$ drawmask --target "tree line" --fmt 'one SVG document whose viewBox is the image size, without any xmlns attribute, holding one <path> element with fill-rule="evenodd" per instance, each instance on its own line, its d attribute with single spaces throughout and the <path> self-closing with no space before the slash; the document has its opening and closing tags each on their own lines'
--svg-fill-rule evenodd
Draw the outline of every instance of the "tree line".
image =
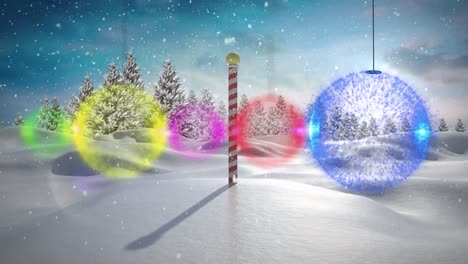
<svg viewBox="0 0 468 264">
<path fill-rule="evenodd" d="M 449 128 L 444 118 L 441 118 L 439 121 L 438 132 L 444 132 L 449 131 Z M 457 119 L 457 122 L 453 130 L 457 132 L 465 132 L 464 124 L 462 120 L 461 119 Z"/>
<path fill-rule="evenodd" d="M 193 90 L 186 92 L 183 88 L 174 66 L 170 60 L 165 60 L 157 83 L 153 84 L 153 97 L 158 103 L 164 113 L 169 117 L 174 109 L 183 104 L 197 103 L 225 118 L 227 117 L 227 109 L 222 99 L 216 105 L 214 97 L 208 89 L 203 89 L 198 96 Z M 370 136 L 385 135 L 394 133 L 411 131 L 411 124 L 407 118 L 403 118 L 398 124 L 391 117 L 385 120 L 382 129 L 380 129 L 375 118 L 371 118 L 367 121 L 360 121 L 353 112 L 343 112 L 339 107 L 335 107 L 327 117 L 321 130 L 331 140 L 351 140 L 365 138 Z M 268 135 L 284 135 L 289 133 L 294 114 L 294 108 L 286 104 L 283 96 L 278 96 L 277 102 L 267 110 L 260 102 L 255 102 L 251 105 L 246 94 L 242 94 L 240 101 L 240 112 L 248 106 L 246 127 L 242 133 L 248 137 L 254 137 Z M 37 128 L 53 131 L 60 131 L 66 126 L 70 126 L 70 122 L 63 122 L 63 120 L 73 120 L 80 106 L 96 92 L 95 87 L 88 74 L 82 80 L 78 95 L 74 95 L 62 108 L 56 98 L 44 98 L 38 114 Z M 109 64 L 100 90 L 115 86 L 129 86 L 145 92 L 145 85 L 141 78 L 141 74 L 133 52 L 129 53 L 121 74 L 115 62 Z M 141 122 L 129 123 L 132 118 L 124 118 L 131 113 L 118 104 L 114 104 L 110 107 L 104 103 L 95 105 L 95 111 L 102 112 L 106 117 L 105 122 L 89 122 L 97 133 L 105 134 L 110 133 L 123 129 L 135 129 L 143 127 Z M 183 136 L 193 139 L 209 138 L 208 125 L 209 118 L 207 118 L 206 113 L 194 111 L 182 126 L 191 128 L 183 132 Z M 124 92 L 114 93 L 115 89 L 108 89 L 108 96 L 115 101 L 126 100 L 126 105 L 136 104 L 138 99 Z M 454 130 L 458 132 L 465 132 L 463 121 L 458 119 Z M 438 131 L 443 132 L 449 130 L 445 120 L 441 118 Z M 13 123 L 16 127 L 24 124 L 23 116 L 18 114 Z M 313 107 L 313 103 L 306 107 L 304 114 L 305 119 L 309 116 Z M 0 127 L 5 127 L 5 122 L 1 121 Z"/>
<path fill-rule="evenodd" d="M 162 112 L 169 116 L 179 105 L 196 102 L 217 113 L 223 117 L 227 117 L 227 111 L 226 106 L 222 100 L 216 103 L 213 94 L 207 89 L 201 90 L 199 96 L 191 89 L 187 94 L 183 88 L 174 66 L 170 60 L 166 60 L 163 65 L 163 69 L 160 74 L 158 82 L 153 85 L 154 92 L 152 96 L 158 103 Z M 64 126 L 70 126 L 71 122 L 74 118 L 81 105 L 93 95 L 96 91 L 94 84 L 88 74 L 83 78 L 78 95 L 73 95 L 69 101 L 61 108 L 58 101 L 55 97 L 51 100 L 44 98 L 37 116 L 37 128 L 53 131 L 61 131 Z M 110 87 L 119 86 L 130 86 L 134 89 L 138 89 L 144 92 L 145 86 L 137 63 L 133 53 L 129 53 L 125 65 L 124 63 L 122 74 L 115 63 L 110 63 L 105 74 L 103 84 L 100 89 L 107 89 L 110 97 L 112 97 L 115 102 L 125 98 L 126 105 L 136 105 L 139 99 L 127 94 L 128 89 L 108 89 Z M 93 110 L 103 112 L 106 117 L 105 124 L 91 120 L 88 125 L 101 126 L 92 128 L 98 133 L 105 134 L 114 132 L 123 127 L 133 129 L 137 129 L 143 127 L 140 125 L 125 123 L 132 119 L 126 117 L 129 113 L 118 104 L 107 105 L 97 104 Z M 12 124 L 19 126 L 24 124 L 24 117 L 19 113 Z M 208 126 L 195 117 L 192 122 L 199 122 L 195 125 L 202 127 Z M 205 139 L 207 135 L 199 135 Z M 63 120 L 69 120 L 69 122 L 63 122 Z M 0 125 L 5 126 L 4 121 Z M 113 124 L 109 128 L 109 123 Z M 116 90 L 120 92 L 112 92 Z"/>
<path fill-rule="evenodd" d="M 407 117 L 403 117 L 397 124 L 393 118 L 388 118 L 384 120 L 383 127 L 379 129 L 376 118 L 372 117 L 367 121 L 359 121 L 358 117 L 353 112 L 342 112 L 338 107 L 334 107 L 332 110 L 330 115 L 326 117 L 323 127 L 320 128 L 322 133 L 329 139 L 334 140 L 353 140 L 365 138 L 372 136 L 387 135 L 401 132 L 405 133 L 413 130 L 413 126 Z M 454 131 L 461 132 L 465 132 L 464 124 L 461 119 L 458 119 Z M 444 119 L 441 119 L 438 131 L 442 132 L 449 130 Z"/>
<path fill-rule="evenodd" d="M 246 94 L 241 94 L 240 105 L 239 110 L 244 118 L 243 122 L 245 126 L 241 132 L 246 137 L 254 137 L 270 135 L 285 135 L 289 134 L 291 129 L 294 125 L 293 122 L 297 117 L 297 113 L 293 106 L 286 103 L 284 97 L 280 95 L 274 105 L 266 109 L 264 105 L 259 101 L 255 101 L 249 104 L 249 100 Z"/>
</svg>

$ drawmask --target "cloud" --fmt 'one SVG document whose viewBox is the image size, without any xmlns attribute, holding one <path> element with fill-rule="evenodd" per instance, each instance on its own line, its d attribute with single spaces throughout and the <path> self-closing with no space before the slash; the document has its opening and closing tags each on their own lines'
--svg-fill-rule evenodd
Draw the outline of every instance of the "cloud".
<svg viewBox="0 0 468 264">
<path fill-rule="evenodd" d="M 385 59 L 391 66 L 409 72 L 414 75 L 424 78 L 425 80 L 446 83 L 459 83 L 463 84 L 468 82 L 468 54 L 461 54 L 453 55 L 438 51 L 443 49 L 444 47 L 435 45 L 429 41 L 425 41 L 425 42 L 413 43 L 402 45 L 398 48 L 392 50 L 386 54 Z"/>
<path fill-rule="evenodd" d="M 462 68 L 468 68 L 468 54 L 465 54 L 465 55 L 458 57 L 452 60 L 454 66 Z"/>
<path fill-rule="evenodd" d="M 236 38 L 234 37 L 228 37 L 224 38 L 224 44 L 227 45 L 232 45 L 236 44 Z"/>
</svg>

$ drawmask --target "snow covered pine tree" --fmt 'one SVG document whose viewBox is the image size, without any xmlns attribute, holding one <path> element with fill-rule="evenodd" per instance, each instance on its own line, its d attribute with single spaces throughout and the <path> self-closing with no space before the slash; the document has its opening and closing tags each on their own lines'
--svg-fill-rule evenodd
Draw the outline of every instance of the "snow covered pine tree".
<svg viewBox="0 0 468 264">
<path fill-rule="evenodd" d="M 463 122 L 461 119 L 457 119 L 457 124 L 455 128 L 455 131 L 458 132 L 465 132 L 465 130 Z"/>
<path fill-rule="evenodd" d="M 360 133 L 359 137 L 360 139 L 369 137 L 370 135 L 369 127 L 368 126 L 366 121 L 362 121 L 361 125 L 360 126 Z"/>
<path fill-rule="evenodd" d="M 227 116 L 227 109 L 225 104 L 224 101 L 220 100 L 218 104 L 217 109 L 218 114 L 225 119 Z"/>
<path fill-rule="evenodd" d="M 287 118 L 287 105 L 285 101 L 283 96 L 280 95 L 275 105 L 268 110 L 267 122 L 268 134 L 271 135 L 286 135 L 288 131 L 288 129 L 287 125 L 285 121 Z"/>
<path fill-rule="evenodd" d="M 351 126 L 351 138 L 352 140 L 359 139 L 361 138 L 360 127 L 359 121 L 357 115 L 353 113 L 351 113 L 351 118 L 350 122 Z"/>
<path fill-rule="evenodd" d="M 200 103 L 204 106 L 209 108 L 210 109 L 214 110 L 215 109 L 215 105 L 214 101 L 213 96 L 209 90 L 207 89 L 203 89 L 201 93 Z"/>
<path fill-rule="evenodd" d="M 391 118 L 387 118 L 385 123 L 384 128 L 383 134 L 385 135 L 392 134 L 397 132 L 397 128 L 394 122 Z"/>
<path fill-rule="evenodd" d="M 201 111 L 201 115 L 200 117 L 202 122 L 201 125 L 204 126 L 200 129 L 204 132 L 202 132 L 202 139 L 205 140 L 211 139 L 212 136 L 214 132 L 212 131 L 212 127 L 210 123 L 215 112 L 215 104 L 213 96 L 209 90 L 207 89 L 203 89 L 201 93 L 200 101 L 201 107 L 202 105 Z"/>
<path fill-rule="evenodd" d="M 97 95 L 90 98 L 91 99 L 83 104 L 86 106 L 92 105 L 94 107 L 84 107 L 84 111 L 79 113 L 87 116 L 87 136 L 93 137 L 99 135 L 103 135 L 112 133 L 118 131 L 148 127 L 154 126 L 151 121 L 155 116 L 159 116 L 160 111 L 154 99 L 144 91 L 132 85 L 124 84 L 119 85 L 113 85 L 100 90 Z"/>
<path fill-rule="evenodd" d="M 18 113 L 15 118 L 14 123 L 15 126 L 20 126 L 24 124 L 24 120 L 21 114 L 19 113 Z"/>
<path fill-rule="evenodd" d="M 43 129 L 49 130 L 50 111 L 51 107 L 49 103 L 49 99 L 48 98 L 44 98 L 42 101 L 42 105 L 39 112 L 38 119 L 37 127 Z"/>
<path fill-rule="evenodd" d="M 123 77 L 123 82 L 126 84 L 132 85 L 141 89 L 142 90 L 144 90 L 144 85 L 141 79 L 141 75 L 133 53 L 131 52 L 130 52 L 127 57 L 127 61 L 124 66 Z"/>
<path fill-rule="evenodd" d="M 370 136 L 378 136 L 379 134 L 379 129 L 375 118 L 373 117 L 371 117 L 369 121 L 369 132 Z"/>
<path fill-rule="evenodd" d="M 187 101 L 189 103 L 194 103 L 198 101 L 196 100 L 198 100 L 194 91 L 192 90 L 190 90 L 188 94 Z"/>
<path fill-rule="evenodd" d="M 295 109 L 293 105 L 288 105 L 287 109 L 286 118 L 286 120 L 285 118 L 286 124 L 285 131 L 287 135 L 294 133 L 294 128 L 298 125 L 294 122 L 297 122 L 297 114 Z M 302 116 L 302 113 L 301 114 Z"/>
<path fill-rule="evenodd" d="M 441 117 L 440 122 L 438 129 L 439 132 L 445 132 L 449 130 L 445 120 L 446 119 L 442 118 Z"/>
<path fill-rule="evenodd" d="M 66 114 L 69 118 L 74 118 L 74 116 L 76 112 L 79 108 L 82 103 L 93 94 L 94 90 L 94 85 L 90 79 L 90 78 L 87 74 L 83 79 L 82 84 L 80 88 L 80 92 L 78 96 L 73 96 L 71 100 L 69 101 L 64 110 Z"/>
<path fill-rule="evenodd" d="M 404 117 L 401 124 L 400 131 L 403 132 L 408 132 L 412 129 L 411 128 L 408 118 Z"/>
<path fill-rule="evenodd" d="M 178 126 L 177 130 L 180 135 L 188 139 L 195 140 L 200 140 L 207 137 L 206 133 L 206 129 L 207 125 L 204 123 L 203 116 L 203 107 L 199 103 L 195 102 L 191 102 L 176 110 L 172 112 L 171 117 L 176 114 L 176 118 L 168 118 L 172 122 L 177 126 Z M 183 117 L 178 119 L 177 116 Z M 173 125 L 170 123 L 169 126 Z"/>
<path fill-rule="evenodd" d="M 349 112 L 346 112 L 343 116 L 342 120 L 341 133 L 341 140 L 351 140 L 351 117 Z"/>
<path fill-rule="evenodd" d="M 105 74 L 104 82 L 103 86 L 106 87 L 112 85 L 117 85 L 122 83 L 123 82 L 123 78 L 121 74 L 119 72 L 115 63 L 113 62 L 108 65 L 108 71 L 106 75 Z"/>
<path fill-rule="evenodd" d="M 247 95 L 246 94 L 242 94 L 241 97 L 239 108 L 240 110 L 247 106 L 249 102 L 248 99 Z"/>
<path fill-rule="evenodd" d="M 248 112 L 249 118 L 247 130 L 247 134 L 250 138 L 260 136 L 267 135 L 268 133 L 267 123 L 266 120 L 267 114 L 261 102 L 257 101 L 255 101 L 254 105 L 249 107 L 251 107 L 249 114 Z"/>
<path fill-rule="evenodd" d="M 334 140 L 341 140 L 342 138 L 341 134 L 343 125 L 343 121 L 342 114 L 339 108 L 338 107 L 334 107 L 331 115 L 328 122 L 328 127 L 327 132 L 326 134 L 329 139 Z"/>
<path fill-rule="evenodd" d="M 65 116 L 59 105 L 57 98 L 52 99 L 52 104 L 50 104 L 47 98 L 45 98 L 39 114 L 38 126 L 39 128 L 51 131 L 56 131 L 60 128 L 63 123 Z"/>
<path fill-rule="evenodd" d="M 184 102 L 185 98 L 184 90 L 181 88 L 181 84 L 179 79 L 173 66 L 170 60 L 166 60 L 164 64 L 164 68 L 160 75 L 158 83 L 154 85 L 155 91 L 155 98 L 163 109 L 165 113 L 169 113 L 178 106 Z"/>
</svg>

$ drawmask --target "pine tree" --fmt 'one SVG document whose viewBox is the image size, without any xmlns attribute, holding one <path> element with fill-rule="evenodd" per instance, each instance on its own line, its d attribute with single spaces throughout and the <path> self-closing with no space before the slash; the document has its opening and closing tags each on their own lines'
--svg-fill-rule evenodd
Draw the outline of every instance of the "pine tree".
<svg viewBox="0 0 468 264">
<path fill-rule="evenodd" d="M 141 79 L 141 75 L 133 53 L 129 53 L 128 55 L 126 64 L 124 66 L 123 77 L 123 81 L 125 84 L 129 84 L 144 90 L 144 85 Z"/>
<path fill-rule="evenodd" d="M 0 123 L 0 128 L 5 128 L 6 124 L 5 126 L 5 121 L 2 120 Z"/>
<path fill-rule="evenodd" d="M 240 103 L 239 107 L 240 105 L 239 109 L 242 109 L 248 105 L 248 102 L 249 104 L 248 98 L 246 94 L 242 94 L 241 97 Z"/>
<path fill-rule="evenodd" d="M 360 139 L 369 137 L 371 135 L 369 129 L 369 128 L 366 121 L 362 121 L 361 125 L 360 126 L 360 130 L 359 137 Z"/>
<path fill-rule="evenodd" d="M 281 94 L 278 98 L 278 102 L 276 104 L 275 108 L 278 114 L 279 122 L 280 120 L 279 133 L 281 135 L 287 135 L 289 132 L 290 126 L 288 118 L 288 106 L 285 101 L 283 96 Z"/>
<path fill-rule="evenodd" d="M 57 98 L 53 98 L 52 103 L 49 103 L 49 99 L 45 98 L 39 114 L 38 127 L 45 130 L 54 131 L 59 130 L 59 129 L 63 123 L 65 117 L 59 105 Z"/>
<path fill-rule="evenodd" d="M 386 135 L 390 134 L 395 133 L 397 132 L 397 128 L 393 120 L 389 118 L 388 118 L 385 123 L 384 128 L 383 134 Z"/>
<path fill-rule="evenodd" d="M 225 104 L 223 100 L 219 101 L 217 109 L 218 114 L 222 117 L 225 118 L 227 117 L 227 109 Z"/>
<path fill-rule="evenodd" d="M 75 114 L 78 110 L 82 103 L 90 97 L 94 92 L 94 85 L 90 79 L 89 75 L 85 75 L 82 81 L 82 84 L 80 88 L 80 92 L 78 96 L 73 96 L 71 100 L 69 101 L 64 110 L 64 111 L 69 118 L 74 118 Z"/>
<path fill-rule="evenodd" d="M 338 140 L 342 139 L 341 132 L 342 134 L 343 126 L 343 119 L 342 114 L 339 108 L 338 107 L 334 107 L 332 111 L 331 115 L 328 121 L 329 126 L 328 127 L 328 133 L 326 133 L 330 139 L 334 140 Z"/>
<path fill-rule="evenodd" d="M 59 105 L 57 98 L 54 98 L 52 102 L 51 111 L 51 118 L 52 116 L 51 123 L 51 129 L 49 130 L 55 131 L 59 130 L 59 129 L 64 117 L 64 114 Z"/>
<path fill-rule="evenodd" d="M 197 96 L 196 98 L 196 93 L 192 90 L 190 90 L 187 98 L 187 102 L 190 103 L 194 103 L 198 101 Z"/>
<path fill-rule="evenodd" d="M 267 114 L 261 102 L 257 101 L 256 101 L 252 107 L 250 117 L 249 123 L 248 121 L 247 133 L 248 137 L 254 137 L 261 136 L 269 134 L 268 133 L 266 125 L 266 120 Z"/>
<path fill-rule="evenodd" d="M 154 86 L 155 90 L 155 97 L 158 102 L 165 112 L 168 113 L 184 102 L 185 98 L 184 90 L 181 88 L 181 84 L 179 79 L 173 66 L 170 60 L 166 60 L 164 64 L 164 68 L 160 75 L 160 78 L 157 84 Z"/>
<path fill-rule="evenodd" d="M 283 96 L 278 96 L 278 100 L 274 106 L 270 108 L 270 109 L 267 116 L 267 120 L 268 134 L 273 135 L 283 135 L 287 134 L 289 129 L 286 122 L 287 116 L 287 105 L 285 101 Z"/>
<path fill-rule="evenodd" d="M 253 106 L 251 105 L 246 104 L 244 107 L 239 109 L 240 115 L 238 116 L 240 120 L 239 122 L 245 124 L 241 131 L 240 132 L 243 136 L 249 138 L 253 137 L 252 133 L 253 129 L 252 129 L 253 111 Z"/>
<path fill-rule="evenodd" d="M 463 122 L 461 119 L 457 119 L 457 124 L 455 128 L 455 131 L 460 132 L 465 132 L 465 130 Z"/>
<path fill-rule="evenodd" d="M 341 129 L 340 132 L 340 140 L 351 140 L 352 138 L 352 124 L 351 113 L 347 112 L 343 116 Z"/>
<path fill-rule="evenodd" d="M 49 103 L 49 99 L 47 97 L 42 100 L 42 105 L 39 111 L 37 127 L 42 129 L 46 129 L 46 127 L 48 127 L 49 120 L 50 118 L 49 116 L 51 107 Z"/>
<path fill-rule="evenodd" d="M 201 93 L 200 103 L 204 106 L 209 108 L 210 109 L 214 110 L 215 109 L 215 105 L 214 101 L 213 96 L 209 90 L 207 89 L 203 89 Z"/>
<path fill-rule="evenodd" d="M 75 96 L 72 96 L 72 97 L 68 102 L 64 108 L 64 111 L 67 116 L 72 119 L 74 118 L 75 114 L 78 110 L 80 105 L 80 102 L 79 97 Z"/>
<path fill-rule="evenodd" d="M 360 127 L 359 122 L 357 117 L 354 113 L 350 113 L 349 118 L 349 123 L 350 129 L 349 127 L 350 133 L 350 140 L 359 139 L 360 135 Z"/>
<path fill-rule="evenodd" d="M 80 102 L 82 102 L 86 100 L 89 96 L 93 94 L 94 90 L 95 90 L 93 82 L 91 81 L 89 76 L 88 75 L 83 78 L 82 85 L 80 89 L 80 93 L 79 96 Z"/>
<path fill-rule="evenodd" d="M 273 106 L 268 109 L 266 119 L 266 127 L 267 135 L 275 135 L 279 134 L 278 124 L 278 120 L 274 118 L 275 113 L 274 106 Z M 252 108 L 252 107 L 247 106 L 249 107 L 245 108 L 248 109 L 250 112 Z M 255 101 L 254 105 L 256 103 Z"/>
<path fill-rule="evenodd" d="M 289 130 L 288 123 L 288 112 L 287 105 L 285 101 L 283 96 L 280 95 L 278 98 L 278 101 L 275 106 L 276 112 L 277 110 L 278 117 L 281 122 L 279 127 L 278 128 L 281 135 L 285 135 L 288 134 Z"/>
<path fill-rule="evenodd" d="M 438 129 L 439 132 L 445 132 L 449 130 L 445 120 L 446 119 L 442 118 L 441 117 L 440 122 Z"/>
<path fill-rule="evenodd" d="M 286 134 L 290 134 L 295 132 L 292 130 L 295 128 L 296 124 L 296 120 L 298 119 L 297 112 L 293 105 L 288 105 L 286 114 L 285 123 L 285 130 Z M 300 114 L 301 116 L 302 118 L 302 114 Z"/>
<path fill-rule="evenodd" d="M 18 113 L 15 118 L 14 123 L 15 126 L 20 126 L 24 124 L 24 120 L 22 115 L 19 113 Z"/>
<path fill-rule="evenodd" d="M 192 117 L 192 115 L 185 117 L 189 118 L 193 119 L 192 120 L 191 122 L 182 122 L 182 123 L 178 129 L 180 135 L 188 139 L 199 139 L 201 134 L 200 127 L 200 125 L 196 123 L 200 120 L 195 118 L 191 118 Z"/>
<path fill-rule="evenodd" d="M 123 78 L 119 72 L 115 63 L 112 62 L 112 63 L 108 65 L 108 72 L 105 76 L 104 82 L 103 86 L 106 87 L 112 85 L 117 85 L 122 83 L 123 82 Z"/>
<path fill-rule="evenodd" d="M 368 127 L 370 128 L 368 128 L 370 136 L 378 136 L 379 134 L 379 129 L 375 118 L 373 117 L 371 117 L 369 121 L 369 125 Z"/>
<path fill-rule="evenodd" d="M 184 137 L 189 139 L 196 140 L 200 140 L 206 137 L 206 125 L 204 122 L 203 113 L 203 109 L 200 105 L 196 104 L 187 104 L 187 105 L 171 113 L 171 117 L 169 119 L 171 123 L 168 125 L 171 127 L 175 127 L 179 134 Z"/>
<path fill-rule="evenodd" d="M 400 129 L 401 132 L 408 132 L 412 129 L 411 128 L 408 118 L 404 117 L 406 118 L 403 118 Z"/>
<path fill-rule="evenodd" d="M 199 141 L 204 141 L 211 140 L 215 137 L 217 133 L 213 131 L 214 127 L 213 128 L 212 122 L 219 122 L 217 118 L 213 119 L 213 112 L 211 108 L 204 106 L 200 104 L 185 104 L 184 106 L 175 111 L 171 113 L 170 122 L 169 126 L 176 128 L 180 135 L 186 138 Z"/>
<path fill-rule="evenodd" d="M 154 127 L 154 120 L 162 116 L 161 111 L 154 99 L 141 89 L 135 89 L 134 85 L 122 84 L 107 87 L 101 90 L 98 97 L 92 97 L 93 108 L 83 108 L 87 111 L 79 114 L 87 115 L 87 135 L 92 137 L 97 135 L 108 134 L 118 131 L 148 127 L 146 128 Z"/>
</svg>

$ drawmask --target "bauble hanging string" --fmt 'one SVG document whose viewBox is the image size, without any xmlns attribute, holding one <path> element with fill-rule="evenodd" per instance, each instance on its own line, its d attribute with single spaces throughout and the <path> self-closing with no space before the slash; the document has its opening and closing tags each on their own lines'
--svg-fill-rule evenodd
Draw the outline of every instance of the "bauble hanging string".
<svg viewBox="0 0 468 264">
<path fill-rule="evenodd" d="M 380 74 L 381 72 L 382 71 L 375 70 L 375 2 L 376 1 L 372 0 L 372 70 L 365 71 L 370 74 Z"/>
<path fill-rule="evenodd" d="M 346 189 L 367 192 L 380 192 L 400 184 L 416 170 L 425 158 L 431 134 L 431 127 L 428 113 L 423 101 L 411 87 L 397 77 L 375 70 L 375 6 L 372 0 L 372 70 L 349 74 L 331 83 L 314 102 L 314 106 L 309 116 L 307 125 L 309 146 L 313 157 L 326 173 Z"/>
</svg>

